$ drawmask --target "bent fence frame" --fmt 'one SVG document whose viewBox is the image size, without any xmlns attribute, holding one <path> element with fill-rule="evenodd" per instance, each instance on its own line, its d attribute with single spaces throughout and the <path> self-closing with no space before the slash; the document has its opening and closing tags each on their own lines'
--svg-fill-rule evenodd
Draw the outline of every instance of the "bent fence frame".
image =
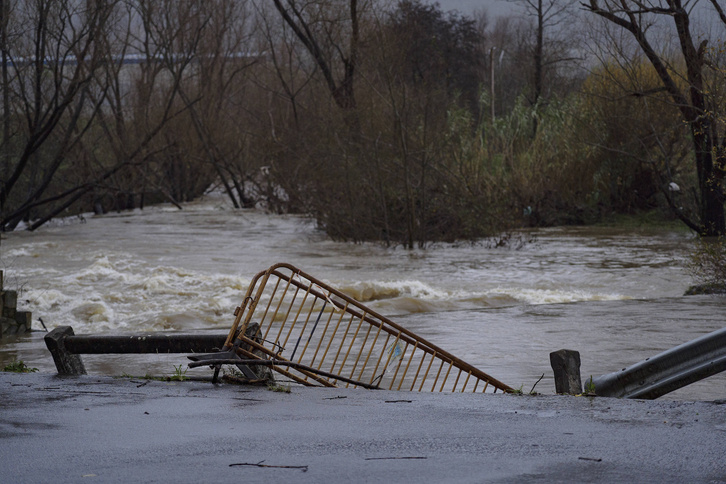
<svg viewBox="0 0 726 484">
<path fill-rule="evenodd" d="M 253 277 L 242 304 L 235 311 L 235 319 L 225 342 L 225 350 L 233 349 L 236 340 L 246 344 L 237 346 L 237 353 L 251 362 L 255 360 L 272 360 L 264 364 L 298 383 L 310 385 L 357 387 L 436 392 L 512 392 L 510 387 L 372 310 L 350 297 L 288 263 L 278 263 Z M 250 338 L 246 330 L 253 323 L 260 324 L 256 338 Z"/>
</svg>

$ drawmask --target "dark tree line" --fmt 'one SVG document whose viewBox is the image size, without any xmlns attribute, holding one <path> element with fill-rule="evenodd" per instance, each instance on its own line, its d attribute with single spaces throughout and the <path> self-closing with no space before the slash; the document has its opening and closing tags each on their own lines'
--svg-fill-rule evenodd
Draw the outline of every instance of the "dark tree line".
<svg viewBox="0 0 726 484">
<path fill-rule="evenodd" d="M 474 17 L 444 12 L 435 4 L 403 0 L 387 8 L 376 0 L 158 0 L 0 0 L 0 30 L 2 135 L 0 146 L 0 228 L 11 231 L 22 223 L 33 230 L 53 217 L 87 211 L 121 210 L 166 201 L 179 206 L 216 186 L 235 206 L 311 214 L 331 237 L 346 240 L 378 240 L 410 247 L 430 242 L 487 237 L 524 225 L 594 222 L 615 212 L 667 209 L 701 235 L 724 234 L 724 47 L 692 27 L 688 2 L 669 0 L 648 3 L 594 0 L 580 7 L 565 0 L 517 0 L 522 13 L 490 23 L 483 12 Z M 667 30 L 659 16 L 672 23 L 678 48 L 657 44 Z M 718 0 L 709 3 L 721 23 L 726 19 Z M 632 41 L 624 41 L 614 28 L 628 32 Z"/>
</svg>

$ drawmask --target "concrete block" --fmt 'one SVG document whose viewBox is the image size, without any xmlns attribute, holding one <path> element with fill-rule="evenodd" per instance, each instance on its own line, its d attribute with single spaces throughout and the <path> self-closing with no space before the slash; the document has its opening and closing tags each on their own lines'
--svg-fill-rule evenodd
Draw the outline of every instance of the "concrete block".
<svg viewBox="0 0 726 484">
<path fill-rule="evenodd" d="M 561 394 L 582 394 L 582 387 L 580 371 L 580 355 L 578 351 L 563 349 L 558 351 L 550 353 L 550 361 L 554 372 L 556 393 Z"/>
<path fill-rule="evenodd" d="M 13 334 L 17 332 L 17 324 L 15 320 L 11 318 L 4 317 L 0 317 L 0 334 Z"/>
<path fill-rule="evenodd" d="M 32 313 L 29 311 L 16 311 L 14 318 L 18 326 L 18 332 L 30 332 L 32 327 Z"/>
<path fill-rule="evenodd" d="M 15 313 L 17 305 L 17 291 L 4 291 L 3 296 L 3 300 L 4 302 L 2 312 L 2 316 L 10 318 L 14 318 Z"/>
</svg>

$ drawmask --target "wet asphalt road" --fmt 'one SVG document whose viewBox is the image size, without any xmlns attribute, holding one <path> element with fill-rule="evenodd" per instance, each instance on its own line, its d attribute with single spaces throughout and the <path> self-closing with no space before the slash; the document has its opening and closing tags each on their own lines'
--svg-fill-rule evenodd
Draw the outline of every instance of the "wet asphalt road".
<svg viewBox="0 0 726 484">
<path fill-rule="evenodd" d="M 293 387 L 290 393 L 273 392 L 265 388 L 212 384 L 208 382 L 165 382 L 92 376 L 62 378 L 49 374 L 0 374 L 0 483 L 95 483 L 166 482 L 183 483 L 330 482 L 497 482 L 726 482 L 726 402 L 654 402 L 582 397 L 449 394 L 438 394 Z"/>
</svg>

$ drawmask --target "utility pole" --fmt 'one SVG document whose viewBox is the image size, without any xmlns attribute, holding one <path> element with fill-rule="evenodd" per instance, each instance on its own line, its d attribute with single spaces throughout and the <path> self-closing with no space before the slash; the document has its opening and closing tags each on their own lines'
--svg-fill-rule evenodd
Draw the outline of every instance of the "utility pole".
<svg viewBox="0 0 726 484">
<path fill-rule="evenodd" d="M 496 49 L 496 47 L 491 47 L 490 50 L 490 94 L 491 98 L 490 102 L 491 114 L 491 118 L 492 124 L 495 120 L 495 87 L 494 64 L 494 52 Z"/>
</svg>

